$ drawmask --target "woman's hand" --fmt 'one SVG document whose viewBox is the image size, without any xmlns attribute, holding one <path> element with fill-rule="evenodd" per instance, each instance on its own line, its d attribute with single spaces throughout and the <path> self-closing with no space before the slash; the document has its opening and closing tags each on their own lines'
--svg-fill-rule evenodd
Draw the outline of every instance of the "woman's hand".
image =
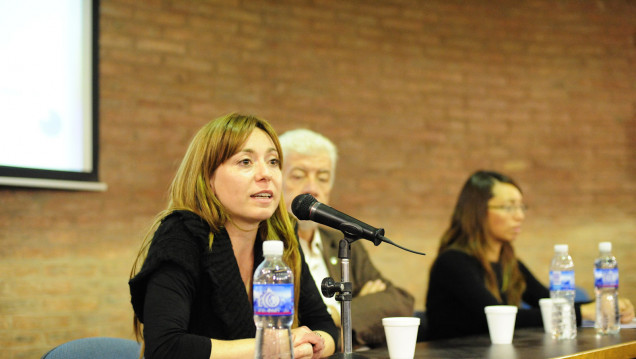
<svg viewBox="0 0 636 359">
<path fill-rule="evenodd" d="M 306 358 L 317 359 L 321 357 L 325 346 L 325 342 L 321 335 L 316 332 L 312 331 L 306 326 L 303 326 L 293 329 L 292 330 L 292 344 L 294 352 L 294 358 L 299 359 Z"/>
<path fill-rule="evenodd" d="M 619 306 L 620 319 L 621 323 L 631 323 L 635 316 L 634 307 L 630 300 L 625 298 L 619 298 L 618 302 Z M 589 320 L 594 321 L 596 318 L 596 301 L 591 303 L 581 305 L 581 315 L 584 320 Z"/>
<path fill-rule="evenodd" d="M 580 307 L 581 312 L 581 316 L 583 320 L 589 320 L 594 321 L 596 316 L 596 305 L 595 301 L 590 303 L 582 304 Z"/>
<path fill-rule="evenodd" d="M 634 318 L 634 307 L 630 300 L 625 298 L 619 298 L 619 307 L 620 319 L 621 323 L 630 323 Z"/>
</svg>

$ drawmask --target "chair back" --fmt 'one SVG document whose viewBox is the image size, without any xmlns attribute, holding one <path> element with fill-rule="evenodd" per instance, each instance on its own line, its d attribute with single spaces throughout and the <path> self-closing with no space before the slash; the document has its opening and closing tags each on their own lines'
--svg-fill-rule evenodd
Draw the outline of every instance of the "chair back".
<svg viewBox="0 0 636 359">
<path fill-rule="evenodd" d="M 139 359 L 140 355 L 141 345 L 133 340 L 120 338 L 106 337 L 91 337 L 73 340 L 59 345 L 43 355 L 41 359 Z"/>
<path fill-rule="evenodd" d="M 428 339 L 428 325 L 426 311 L 415 311 L 413 316 L 420 318 L 420 324 L 418 330 L 417 338 L 417 342 L 421 342 L 429 340 Z"/>
</svg>

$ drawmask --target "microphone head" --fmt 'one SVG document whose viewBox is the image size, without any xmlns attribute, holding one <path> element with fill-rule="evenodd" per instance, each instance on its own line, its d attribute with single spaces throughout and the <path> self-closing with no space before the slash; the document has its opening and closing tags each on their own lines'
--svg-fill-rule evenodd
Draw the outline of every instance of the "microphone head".
<svg viewBox="0 0 636 359">
<path fill-rule="evenodd" d="M 310 220 L 310 209 L 317 201 L 312 195 L 308 194 L 302 194 L 295 197 L 292 202 L 291 208 L 294 215 L 300 220 Z"/>
</svg>

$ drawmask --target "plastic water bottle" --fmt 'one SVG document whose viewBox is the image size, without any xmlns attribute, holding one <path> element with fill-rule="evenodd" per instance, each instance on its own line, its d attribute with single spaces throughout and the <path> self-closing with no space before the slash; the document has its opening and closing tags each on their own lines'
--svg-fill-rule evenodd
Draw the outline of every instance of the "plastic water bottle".
<svg viewBox="0 0 636 359">
<path fill-rule="evenodd" d="M 616 259 L 612 254 L 612 246 L 611 242 L 601 242 L 599 245 L 599 256 L 595 261 L 594 273 L 596 301 L 596 314 L 595 329 L 598 334 L 617 334 L 620 330 L 620 315 L 618 301 L 618 284 L 619 278 L 618 267 Z"/>
<path fill-rule="evenodd" d="M 283 248 L 283 242 L 276 240 L 267 240 L 262 243 L 264 260 L 256 269 L 253 279 L 253 296 L 254 318 L 256 329 L 256 336 L 255 359 L 293 359 L 293 353 L 291 337 L 291 326 L 293 321 L 294 299 L 293 272 L 282 260 Z"/>
<path fill-rule="evenodd" d="M 576 316 L 574 307 L 575 287 L 575 278 L 573 261 L 571 257 L 568 253 L 568 245 L 562 244 L 558 244 L 554 246 L 554 256 L 551 263 L 550 272 L 550 296 L 553 300 L 552 323 L 552 337 L 556 339 L 575 339 L 577 334 L 576 321 Z"/>
</svg>

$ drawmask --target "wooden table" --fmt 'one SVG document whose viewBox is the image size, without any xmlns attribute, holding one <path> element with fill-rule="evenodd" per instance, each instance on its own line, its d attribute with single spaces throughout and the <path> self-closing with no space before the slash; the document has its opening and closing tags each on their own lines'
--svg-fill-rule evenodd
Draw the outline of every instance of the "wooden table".
<svg viewBox="0 0 636 359">
<path fill-rule="evenodd" d="M 597 336 L 592 328 L 579 328 L 576 340 L 556 341 L 543 332 L 543 328 L 526 328 L 515 330 L 513 345 L 492 345 L 488 335 L 473 336 L 443 340 L 417 343 L 415 358 L 491 358 L 514 359 L 533 358 L 531 359 L 550 358 L 591 358 L 595 359 L 636 358 L 636 329 L 622 329 L 619 334 L 608 336 Z M 388 351 L 385 347 L 361 352 L 355 352 L 355 358 L 389 358 Z M 341 353 L 333 357 L 344 357 Z"/>
</svg>

